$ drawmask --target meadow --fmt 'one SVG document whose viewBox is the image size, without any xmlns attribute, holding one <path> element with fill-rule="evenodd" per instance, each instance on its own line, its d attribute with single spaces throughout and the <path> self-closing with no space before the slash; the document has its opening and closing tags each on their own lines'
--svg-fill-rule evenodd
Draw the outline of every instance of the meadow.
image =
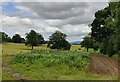
<svg viewBox="0 0 120 82">
<path fill-rule="evenodd" d="M 2 65 L 4 69 L 2 71 L 2 79 L 5 80 L 10 80 L 19 79 L 16 77 L 11 77 L 16 73 L 23 77 L 27 79 L 36 80 L 105 80 L 116 79 L 116 77 L 112 77 L 109 75 L 103 75 L 90 73 L 87 71 L 89 66 L 89 56 L 93 53 L 100 53 L 98 52 L 94 52 L 91 48 L 89 52 L 86 52 L 86 49 L 80 47 L 80 45 L 72 45 L 71 49 L 70 51 L 54 50 L 47 48 L 46 44 L 44 45 L 34 47 L 34 50 L 31 51 L 31 47 L 28 47 L 23 44 L 11 43 L 3 43 L 2 46 Z M 78 48 L 80 49 L 82 50 L 78 50 Z"/>
</svg>

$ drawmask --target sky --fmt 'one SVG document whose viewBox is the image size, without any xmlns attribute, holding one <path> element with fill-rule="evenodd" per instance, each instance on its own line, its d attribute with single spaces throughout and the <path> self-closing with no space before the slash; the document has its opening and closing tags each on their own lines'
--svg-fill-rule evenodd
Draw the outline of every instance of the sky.
<svg viewBox="0 0 120 82">
<path fill-rule="evenodd" d="M 90 31 L 91 33 L 91 27 L 87 26 L 90 24 L 91 24 L 95 17 L 94 16 L 97 11 L 102 9 L 106 7 L 109 4 L 106 2 L 2 2 L 4 3 L 0 4 L 0 9 L 2 9 L 2 15 L 0 16 L 2 24 L 2 31 L 6 32 L 9 36 L 12 36 L 17 33 L 21 35 L 23 37 L 25 37 L 25 33 L 27 33 L 31 30 L 35 30 L 38 33 L 42 34 L 46 41 L 47 39 L 48 41 L 49 36 L 57 30 L 63 32 L 61 33 L 65 33 L 67 35 L 67 39 L 69 42 L 76 41 L 82 41 L 82 38 L 86 36 Z"/>
</svg>

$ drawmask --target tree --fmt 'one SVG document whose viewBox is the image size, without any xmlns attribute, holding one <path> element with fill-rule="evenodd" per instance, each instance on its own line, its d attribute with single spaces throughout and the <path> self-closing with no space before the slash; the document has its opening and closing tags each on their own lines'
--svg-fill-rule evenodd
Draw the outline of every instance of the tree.
<svg viewBox="0 0 120 82">
<path fill-rule="evenodd" d="M 7 40 L 7 42 L 12 42 L 12 41 L 11 37 L 8 37 Z"/>
<path fill-rule="evenodd" d="M 21 38 L 21 43 L 25 43 L 25 39 L 23 38 Z"/>
<path fill-rule="evenodd" d="M 32 30 L 28 33 L 26 33 L 26 40 L 25 45 L 29 45 L 32 46 L 32 50 L 33 48 L 33 46 L 38 46 L 36 45 L 43 44 L 44 43 L 44 39 L 41 34 L 37 33 L 33 30 Z"/>
<path fill-rule="evenodd" d="M 11 42 L 11 38 L 4 32 L 0 32 L 0 43 L 5 42 Z"/>
<path fill-rule="evenodd" d="M 38 34 L 38 43 L 40 44 L 44 44 L 45 43 L 44 39 L 42 35 L 38 33 L 37 36 Z"/>
<path fill-rule="evenodd" d="M 49 38 L 48 47 L 50 47 L 52 49 L 57 49 L 70 50 L 71 45 L 70 45 L 68 41 L 66 41 L 66 39 L 67 35 L 63 33 L 59 32 L 61 31 L 56 31 L 56 32 L 52 34 Z"/>
<path fill-rule="evenodd" d="M 92 34 L 91 34 L 94 39 L 97 40 L 95 41 L 99 43 L 99 48 L 101 53 L 109 55 L 109 57 L 110 57 L 115 54 L 118 54 L 120 51 L 120 1 L 118 2 L 110 2 L 108 7 L 105 8 L 96 12 L 95 14 L 95 18 L 91 25 L 92 27 Z"/>
<path fill-rule="evenodd" d="M 2 32 L 2 42 L 7 42 L 8 39 L 8 35 L 4 32 Z"/>
<path fill-rule="evenodd" d="M 22 43 L 23 38 L 20 38 L 22 37 L 18 34 L 14 34 L 16 35 L 13 35 L 12 40 L 12 42 L 18 43 Z"/>
<path fill-rule="evenodd" d="M 88 53 L 89 49 L 89 48 L 93 48 L 95 50 L 99 49 L 98 48 L 98 47 L 95 43 L 94 39 L 92 38 L 90 34 L 89 35 L 84 37 L 82 42 L 80 43 L 81 45 L 81 47 L 85 47 L 87 50 Z"/>
<path fill-rule="evenodd" d="M 110 36 L 111 32 L 109 30 L 111 29 L 107 28 L 106 29 L 105 20 L 110 14 L 109 7 L 107 7 L 103 10 L 99 10 L 99 11 L 95 13 L 95 18 L 91 25 L 92 26 L 91 31 L 92 29 L 92 35 L 91 33 L 92 37 L 94 37 L 96 41 L 101 42 L 102 42 L 102 39 L 107 38 Z"/>
</svg>

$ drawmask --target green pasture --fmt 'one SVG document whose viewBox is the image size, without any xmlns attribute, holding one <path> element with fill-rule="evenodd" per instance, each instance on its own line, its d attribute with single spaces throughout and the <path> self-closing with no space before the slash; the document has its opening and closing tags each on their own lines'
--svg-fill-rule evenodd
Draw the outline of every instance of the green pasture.
<svg viewBox="0 0 120 82">
<path fill-rule="evenodd" d="M 94 52 L 94 50 L 90 49 L 88 53 L 86 53 L 86 49 L 80 47 L 80 45 L 72 45 L 70 51 L 52 50 L 48 48 L 47 47 L 45 43 L 45 45 L 37 46 L 34 47 L 34 51 L 31 51 L 31 47 L 28 47 L 23 44 L 11 43 L 3 43 L 2 46 L 2 61 L 3 67 L 7 67 L 12 69 L 12 71 L 13 72 L 9 73 L 9 70 L 3 69 L 2 72 L 2 79 L 5 80 L 13 80 L 16 78 L 11 77 L 13 73 L 18 73 L 24 77 L 28 78 L 26 79 L 37 80 L 110 80 L 117 79 L 117 77 L 112 77 L 108 75 L 101 75 L 89 73 L 87 70 L 87 68 L 89 64 L 89 56 L 93 53 L 97 53 L 99 52 Z"/>
</svg>

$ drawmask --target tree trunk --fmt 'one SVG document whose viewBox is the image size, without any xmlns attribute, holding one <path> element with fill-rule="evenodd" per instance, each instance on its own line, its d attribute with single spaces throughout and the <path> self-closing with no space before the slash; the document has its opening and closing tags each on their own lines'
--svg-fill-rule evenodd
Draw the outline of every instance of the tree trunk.
<svg viewBox="0 0 120 82">
<path fill-rule="evenodd" d="M 90 48 L 87 48 L 87 53 L 89 49 Z"/>
<path fill-rule="evenodd" d="M 33 44 L 32 46 L 32 51 L 33 49 Z"/>
</svg>

